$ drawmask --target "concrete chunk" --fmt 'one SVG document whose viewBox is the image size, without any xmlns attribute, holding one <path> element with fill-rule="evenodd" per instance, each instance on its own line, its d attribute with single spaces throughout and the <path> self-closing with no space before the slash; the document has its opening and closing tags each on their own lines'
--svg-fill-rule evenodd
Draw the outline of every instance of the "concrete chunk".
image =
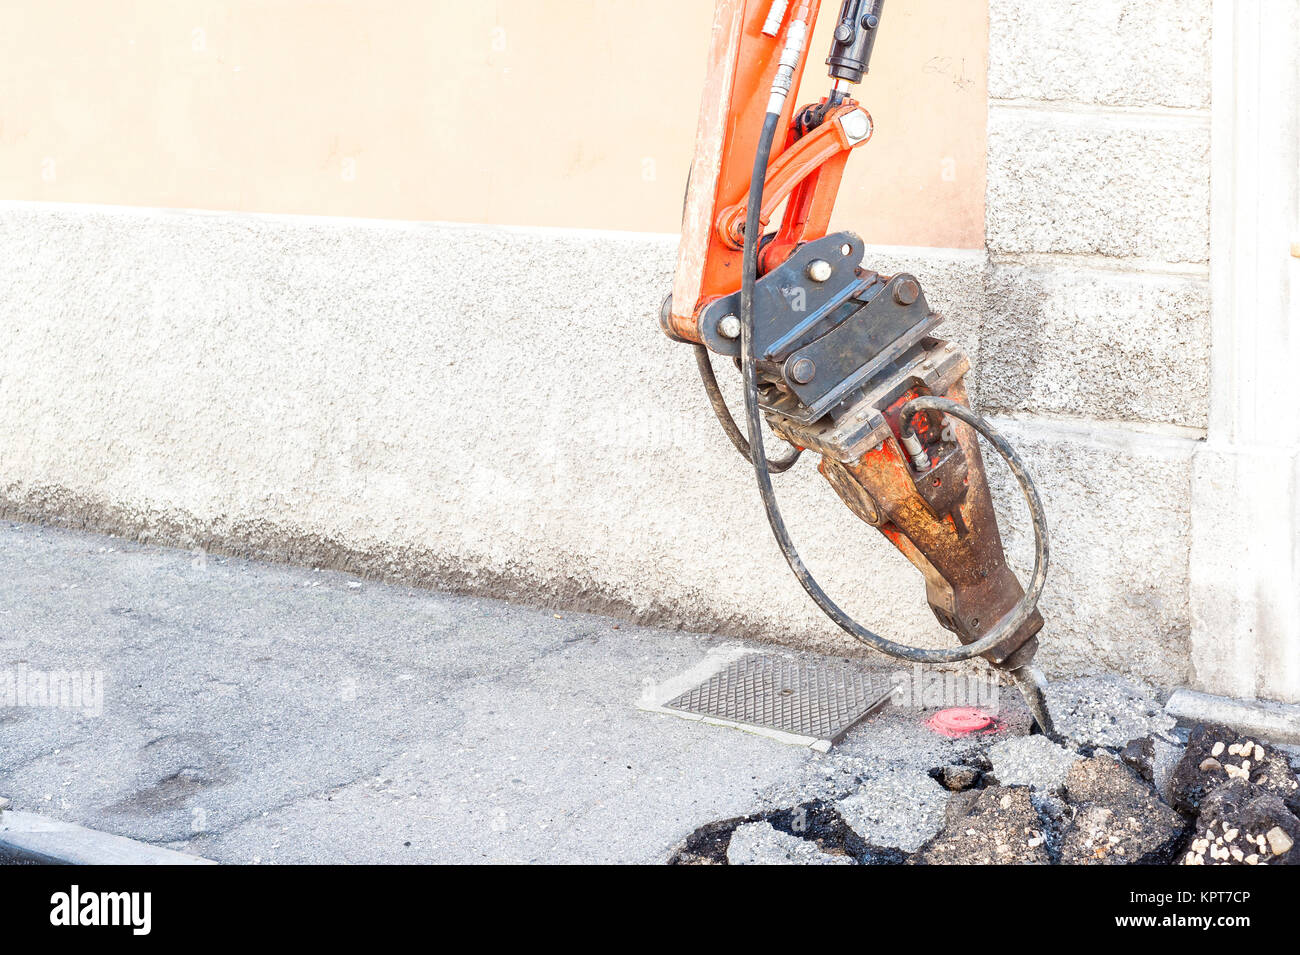
<svg viewBox="0 0 1300 955">
<path fill-rule="evenodd" d="M 898 769 L 867 780 L 854 794 L 839 801 L 837 809 L 849 827 L 870 845 L 887 848 L 897 848 L 907 852 L 915 851 L 943 827 L 944 810 L 951 795 L 926 773 L 916 770 Z"/>
<path fill-rule="evenodd" d="M 1170 697 L 1165 706 L 1166 711 L 1171 717 L 1201 723 L 1217 723 L 1232 727 L 1244 734 L 1249 734 L 1273 743 L 1300 743 L 1300 705 L 1279 703 L 1265 700 L 1238 700 L 1179 688 Z"/>
<path fill-rule="evenodd" d="M 1118 677 L 1105 677 L 1053 682 L 1047 687 L 1047 703 L 1059 734 L 1071 745 L 1121 749 L 1131 740 L 1149 735 L 1166 738 L 1176 723 L 1142 687 Z"/>
<path fill-rule="evenodd" d="M 1003 740 L 990 747 L 988 753 L 992 766 L 992 774 L 1001 785 L 1008 786 L 1026 785 L 1041 790 L 1048 791 L 1060 788 L 1064 783 L 1068 772 L 1078 758 L 1077 754 L 1042 736 L 1034 735 Z"/>
<path fill-rule="evenodd" d="M 836 856 L 823 852 L 815 843 L 775 830 L 767 821 L 747 824 L 738 827 L 732 835 L 727 856 L 730 865 L 852 865 L 852 859 L 847 856 Z"/>
<path fill-rule="evenodd" d="M 1067 799 L 1077 809 L 1062 838 L 1061 862 L 1065 864 L 1127 864 L 1168 863 L 1172 860 L 1182 839 L 1186 823 L 1181 816 L 1158 798 L 1151 786 L 1110 755 L 1099 755 L 1077 763 L 1071 768 L 1066 781 Z"/>
</svg>

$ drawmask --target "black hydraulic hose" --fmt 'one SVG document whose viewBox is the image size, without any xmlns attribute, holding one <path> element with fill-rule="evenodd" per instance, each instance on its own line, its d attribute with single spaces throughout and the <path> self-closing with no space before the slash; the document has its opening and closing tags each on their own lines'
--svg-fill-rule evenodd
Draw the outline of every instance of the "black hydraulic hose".
<svg viewBox="0 0 1300 955">
<path fill-rule="evenodd" d="M 1012 447 L 979 415 L 959 403 L 936 397 L 917 397 L 903 408 L 905 427 L 917 409 L 930 408 L 958 417 L 984 436 L 1007 461 L 1028 502 L 1035 532 L 1035 563 L 1029 589 L 1013 609 L 980 640 L 962 647 L 932 650 L 897 644 L 861 626 L 829 597 L 806 568 L 788 532 L 776 500 L 769 466 L 763 450 L 753 338 L 759 243 L 762 230 L 757 221 L 762 204 L 766 168 L 779 122 L 778 113 L 768 112 L 765 119 L 754 160 L 747 206 L 748 221 L 745 227 L 740 307 L 741 331 L 741 362 L 750 457 L 770 527 L 786 560 L 802 587 L 827 616 L 853 637 L 881 652 L 912 662 L 932 664 L 951 663 L 982 655 L 1020 627 L 1032 614 L 1045 583 L 1048 557 L 1047 528 L 1041 501 L 1025 467 Z"/>
<path fill-rule="evenodd" d="M 748 461 L 751 457 L 751 446 L 742 433 L 733 418 L 719 387 L 707 347 L 696 343 L 693 347 L 699 372 L 712 408 L 724 432 L 741 455 Z M 801 457 L 803 450 L 793 446 L 786 456 L 775 460 L 767 459 L 767 467 L 771 473 L 782 473 L 790 469 Z"/>
</svg>

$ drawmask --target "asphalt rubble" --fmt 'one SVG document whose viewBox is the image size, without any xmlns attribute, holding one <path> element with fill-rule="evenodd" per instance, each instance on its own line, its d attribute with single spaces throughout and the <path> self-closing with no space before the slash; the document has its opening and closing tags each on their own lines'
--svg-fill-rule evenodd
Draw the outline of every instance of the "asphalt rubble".
<svg viewBox="0 0 1300 955">
<path fill-rule="evenodd" d="M 925 727 L 926 712 L 890 706 L 858 726 L 845 741 L 793 778 L 763 793 L 754 812 L 701 826 L 678 845 L 668 858 L 669 864 L 833 865 L 854 864 L 1274 865 L 1300 863 L 1300 753 L 1211 723 L 1182 728 L 1164 711 L 1150 688 L 1108 675 L 1053 683 L 1047 697 L 1057 730 L 1052 739 L 1036 734 L 1022 704 L 1004 699 L 994 731 L 951 739 Z"/>
</svg>

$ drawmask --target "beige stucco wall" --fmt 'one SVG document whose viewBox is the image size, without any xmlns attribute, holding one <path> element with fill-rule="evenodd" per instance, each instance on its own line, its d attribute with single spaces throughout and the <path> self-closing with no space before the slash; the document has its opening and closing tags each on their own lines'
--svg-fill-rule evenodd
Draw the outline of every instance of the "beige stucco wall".
<svg viewBox="0 0 1300 955">
<path fill-rule="evenodd" d="M 0 196 L 6 198 L 345 216 L 675 232 L 690 155 L 709 33 L 712 0 L 476 0 L 472 4 L 447 0 L 115 0 L 2 0 L 0 9 Z M 877 119 L 878 135 L 850 169 L 839 211 L 841 223 L 882 244 L 982 247 L 987 13 L 983 0 L 917 0 L 890 12 L 889 34 L 863 98 Z M 838 0 L 826 0 L 806 95 L 816 99 L 825 89 L 824 51 Z"/>
</svg>

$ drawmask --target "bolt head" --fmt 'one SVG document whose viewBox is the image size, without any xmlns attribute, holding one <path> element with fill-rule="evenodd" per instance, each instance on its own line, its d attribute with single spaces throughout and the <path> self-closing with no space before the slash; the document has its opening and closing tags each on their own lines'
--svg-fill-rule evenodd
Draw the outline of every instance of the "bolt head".
<svg viewBox="0 0 1300 955">
<path fill-rule="evenodd" d="M 807 274 L 810 279 L 816 282 L 821 283 L 830 279 L 833 274 L 833 268 L 826 260 L 816 259 L 811 262 L 807 268 Z"/>
<path fill-rule="evenodd" d="M 908 279 L 899 283 L 896 287 L 894 293 L 895 301 L 900 305 L 905 306 L 909 306 L 916 302 L 920 292 L 918 284 L 914 280 Z"/>
<path fill-rule="evenodd" d="M 735 339 L 740 337 L 742 328 L 740 320 L 735 314 L 728 315 L 721 319 L 718 325 L 719 334 L 723 337 L 729 339 Z"/>
<path fill-rule="evenodd" d="M 812 360 L 806 357 L 802 357 L 795 360 L 791 366 L 790 373 L 792 380 L 799 384 L 807 384 L 813 380 L 816 371 L 815 364 Z"/>
<path fill-rule="evenodd" d="M 841 126 L 846 136 L 853 142 L 858 142 L 868 137 L 871 132 L 871 121 L 863 110 L 856 110 L 845 115 L 840 120 Z"/>
</svg>

